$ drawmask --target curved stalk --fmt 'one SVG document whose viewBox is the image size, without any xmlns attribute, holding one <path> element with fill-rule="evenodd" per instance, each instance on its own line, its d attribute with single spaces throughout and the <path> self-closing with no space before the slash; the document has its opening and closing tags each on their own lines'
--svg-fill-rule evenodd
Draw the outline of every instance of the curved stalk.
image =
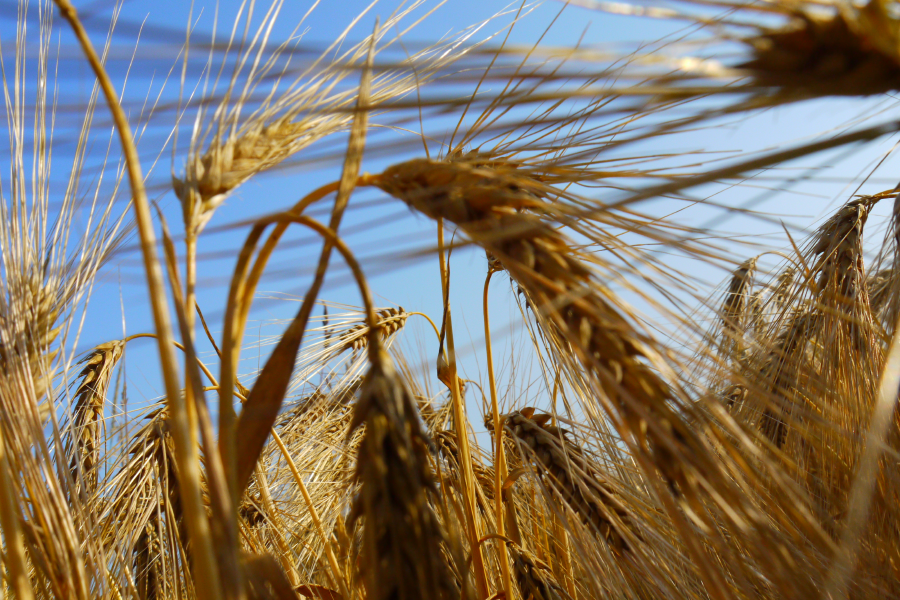
<svg viewBox="0 0 900 600">
<path fill-rule="evenodd" d="M 323 277 L 317 277 L 318 283 L 309 289 L 297 314 L 281 338 L 275 350 L 265 365 L 244 406 L 232 432 L 234 447 L 230 449 L 235 458 L 233 479 L 237 497 L 242 494 L 276 418 L 287 389 L 297 351 L 301 345 L 310 314 Z M 260 222 L 258 226 L 280 221 L 295 222 L 311 228 L 324 237 L 326 245 L 339 251 L 353 274 L 359 287 L 365 309 L 367 326 L 373 331 L 377 328 L 377 317 L 371 295 L 359 264 L 348 248 L 331 229 L 308 217 L 283 214 L 268 218 Z M 376 339 L 374 343 L 370 343 L 370 361 L 376 366 L 380 360 L 380 342 Z M 233 395 L 234 379 L 228 380 L 222 379 L 219 396 Z M 237 351 L 223 352 L 223 362 L 236 356 Z M 220 435 L 220 449 L 223 439 Z"/>
<path fill-rule="evenodd" d="M 409 316 L 416 315 L 420 316 L 424 318 L 430 323 L 433 328 L 438 340 L 440 340 L 440 333 L 438 328 L 434 322 L 427 314 L 420 312 L 409 312 Z"/>
<path fill-rule="evenodd" d="M 202 501 L 200 487 L 199 453 L 196 444 L 191 441 L 197 436 L 191 431 L 187 403 L 181 400 L 178 367 L 172 345 L 173 336 L 160 263 L 155 249 L 156 239 L 138 155 L 126 116 L 119 102 L 117 94 L 70 0 L 55 0 L 63 17 L 68 21 L 102 89 L 120 139 L 128 173 L 138 231 L 140 236 L 144 266 L 155 325 L 158 335 L 158 349 L 167 397 L 172 411 L 172 429 L 176 450 L 176 459 L 181 477 L 181 492 L 189 534 L 193 545 L 193 556 L 197 580 L 196 591 L 200 598 L 219 599 L 222 595 L 209 524 Z"/>
<path fill-rule="evenodd" d="M 494 455 L 495 475 L 494 488 L 495 514 L 498 540 L 500 541 L 500 552 L 498 557 L 501 567 L 503 590 L 506 598 L 512 598 L 511 577 L 509 567 L 507 551 L 507 540 L 505 536 L 503 495 L 500 491 L 507 475 L 507 468 L 503 440 L 492 354 L 491 334 L 488 309 L 489 287 L 494 270 L 489 267 L 484 286 L 483 299 L 483 313 L 485 336 L 485 345 L 492 411 L 494 438 Z"/>
</svg>

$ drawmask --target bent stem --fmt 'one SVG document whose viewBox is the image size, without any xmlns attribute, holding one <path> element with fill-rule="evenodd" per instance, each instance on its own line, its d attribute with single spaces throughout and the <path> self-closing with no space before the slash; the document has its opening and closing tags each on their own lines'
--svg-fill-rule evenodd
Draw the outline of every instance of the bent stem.
<svg viewBox="0 0 900 600">
<path fill-rule="evenodd" d="M 438 339 L 440 342 L 440 333 L 438 328 L 434 322 L 427 314 L 420 312 L 409 312 L 408 314 L 411 316 L 415 315 L 420 316 L 424 318 L 431 324 Z"/>
<path fill-rule="evenodd" d="M 253 295 L 271 256 L 284 233 L 289 225 L 289 222 L 280 222 L 275 227 L 258 254 L 252 270 L 247 279 L 245 292 L 241 302 L 242 310 L 240 316 L 239 327 L 243 327 L 247 319 Z M 289 210 L 287 214 L 298 216 L 302 214 L 310 205 L 331 193 L 338 191 L 340 181 L 335 181 L 318 188 L 303 198 Z M 357 178 L 352 188 L 368 187 L 374 185 L 381 176 L 364 174 Z"/>
<path fill-rule="evenodd" d="M 246 401 L 232 433 L 235 440 L 234 454 L 237 459 L 235 465 L 236 488 L 241 496 L 244 491 L 282 404 L 297 352 L 300 348 L 318 288 L 314 287 L 306 296 L 300 309 L 279 342 L 278 346 L 269 359 Z M 333 230 L 308 217 L 287 215 L 278 215 L 259 222 L 257 226 L 264 226 L 274 221 L 292 221 L 312 228 L 325 239 L 326 244 L 339 251 L 353 274 L 360 289 L 366 313 L 367 326 L 374 331 L 378 323 L 371 295 L 359 264 L 348 248 L 335 234 Z M 222 380 L 220 388 L 220 394 L 227 387 L 232 387 L 235 383 Z M 377 364 L 379 356 L 371 357 L 373 365 Z M 229 356 L 223 352 L 223 361 Z M 229 390 L 229 397 L 234 391 Z"/>
<path fill-rule="evenodd" d="M 173 336 L 160 263 L 155 249 L 156 239 L 138 155 L 126 116 L 119 102 L 117 94 L 70 0 L 55 0 L 63 17 L 69 22 L 102 89 L 120 139 L 128 173 L 136 222 L 140 237 L 145 272 L 157 335 L 158 349 L 168 402 L 171 408 L 172 429 L 177 466 L 181 475 L 181 492 L 189 534 L 191 538 L 197 581 L 195 588 L 200 598 L 219 599 L 222 595 L 209 524 L 202 502 L 200 487 L 199 453 L 193 440 L 195 436 L 190 427 L 186 402 L 182 401 L 179 371 L 173 347 Z"/>
<path fill-rule="evenodd" d="M 291 223 L 290 219 L 279 220 L 275 219 L 275 227 L 256 257 L 251 271 L 250 266 L 256 247 L 266 228 L 272 221 L 258 222 L 250 232 L 238 257 L 226 305 L 224 320 L 226 326 L 223 336 L 221 353 L 220 380 L 236 380 L 236 366 L 244 332 L 255 292 L 269 259 L 287 228 Z M 322 186 L 306 195 L 285 214 L 291 216 L 300 216 L 307 207 L 339 189 L 341 181 L 335 181 Z M 220 411 L 219 418 L 220 432 L 224 426 L 232 426 L 235 417 L 232 405 L 232 391 L 222 387 L 220 394 Z M 372 185 L 379 177 L 364 174 L 356 179 L 354 188 Z"/>
<path fill-rule="evenodd" d="M 497 535 L 500 542 L 500 550 L 498 558 L 501 565 L 501 570 L 503 589 L 506 598 L 511 598 L 511 579 L 508 561 L 504 522 L 503 495 L 500 491 L 503 483 L 506 479 L 507 469 L 503 440 L 492 355 L 491 334 L 488 309 L 489 287 L 494 269 L 489 267 L 484 286 L 483 301 L 483 311 L 486 357 L 492 408 L 493 427 L 495 444 L 494 453 L 495 476 L 494 487 L 495 491 L 494 495 L 496 519 Z"/>
</svg>

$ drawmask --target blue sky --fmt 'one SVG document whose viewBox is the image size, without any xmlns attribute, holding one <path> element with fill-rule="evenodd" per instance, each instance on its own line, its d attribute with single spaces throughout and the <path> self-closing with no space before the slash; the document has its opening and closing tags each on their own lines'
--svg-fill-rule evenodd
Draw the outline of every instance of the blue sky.
<svg viewBox="0 0 900 600">
<path fill-rule="evenodd" d="M 690 193 L 729 206 L 745 206 L 776 215 L 774 221 L 733 216 L 717 225 L 721 235 L 785 247 L 788 243 L 778 219 L 784 219 L 799 238 L 854 192 L 861 177 L 874 173 L 861 192 L 873 193 L 892 187 L 899 178 L 892 156 L 871 171 L 896 140 L 887 138 L 864 147 L 813 156 L 748 181 L 709 185 Z M 343 228 L 346 241 L 362 260 L 379 306 L 399 306 L 440 318 L 440 289 L 435 256 L 415 256 L 434 244 L 434 225 L 378 192 L 367 190 L 354 194 Z M 299 154 L 288 169 L 260 176 L 240 187 L 216 214 L 200 244 L 200 303 L 217 333 L 235 255 L 249 228 L 234 224 L 290 206 L 305 193 L 339 177 L 342 139 L 338 136 Z M 218 11 L 219 36 L 230 27 L 240 3 L 231 1 L 190 3 L 172 0 L 133 0 L 122 5 L 110 70 L 119 86 L 131 57 L 136 29 L 145 27 L 124 95 L 134 116 L 147 96 L 156 96 L 170 67 L 177 67 L 162 93 L 162 102 L 177 98 L 178 56 L 191 10 L 195 24 L 192 43 L 199 47 L 208 36 Z M 810 102 L 760 113 L 712 128 L 646 143 L 645 151 L 686 155 L 700 150 L 710 153 L 698 161 L 766 148 L 775 149 L 872 113 L 866 124 L 897 116 L 893 97 Z M 555 18 L 542 43 L 567 48 L 579 42 L 587 46 L 624 48 L 690 32 L 684 23 L 619 16 L 555 2 L 535 6 L 514 28 L 509 43 L 522 48 L 536 42 Z M 84 349 L 121 336 L 123 313 L 128 334 L 152 329 L 138 255 L 133 240 L 109 263 L 102 288 L 95 289 L 78 347 Z M 465 375 L 479 381 L 484 379 L 481 295 L 486 265 L 483 253 L 463 249 L 453 255 L 451 296 L 457 342 Z M 302 231 L 288 236 L 259 289 L 269 299 L 275 292 L 302 296 L 319 249 L 319 241 Z M 450 1 L 403 38 L 409 52 L 486 19 L 505 8 L 502 2 Z M 528 344 L 507 278 L 501 274 L 493 278 L 491 314 L 498 367 L 505 365 Z M 368 2 L 323 0 L 304 22 L 299 48 L 320 51 L 368 6 Z M 394 162 L 424 154 L 413 132 L 373 129 L 362 170 L 376 173 Z M 134 342 L 128 349 L 127 378 L 130 401 L 138 405 L 160 395 L 154 348 L 151 342 Z M 90 89 L 90 75 L 64 32 L 57 86 L 64 106 L 78 106 Z M 168 148 L 155 166 L 150 181 L 154 197 L 176 234 L 180 229 L 180 207 L 167 185 L 170 168 L 180 175 L 184 158 L 172 159 Z M 246 338 L 273 336 L 298 306 L 290 300 L 259 299 Z M 721 218 L 722 210 L 703 203 L 687 208 L 682 200 L 650 200 L 639 206 L 643 212 L 660 216 L 682 208 L 675 220 L 695 226 Z M 425 323 L 414 319 L 401 337 L 413 342 L 411 358 L 433 365 L 438 346 Z M 672 256 L 673 266 L 706 283 L 693 292 L 701 298 L 717 295 L 713 286 L 727 276 L 723 270 Z M 338 264 L 327 282 L 321 298 L 355 305 L 360 303 L 346 271 Z M 98 45 L 108 29 L 111 2 L 76 2 Z M 272 34 L 273 41 L 286 39 L 309 8 L 310 2 L 286 2 Z M 348 44 L 360 40 L 373 29 L 375 17 L 387 18 L 397 5 L 386 0 L 373 7 L 348 37 Z M 168 131 L 164 121 L 141 142 L 142 161 L 148 169 Z M 12 2 L 3 2 L 0 31 L 6 62 L 16 30 Z M 426 119 L 426 134 L 442 140 L 456 117 Z M 542 395 L 539 373 L 527 359 L 521 368 L 533 370 L 524 379 L 539 385 L 516 392 L 525 396 Z M 250 373 L 266 353 L 247 350 L 242 371 Z M 486 26 L 475 39 L 503 29 L 512 19 L 507 15 Z M 796 173 L 802 181 L 785 191 L 784 178 Z M 97 148 L 105 148 L 107 130 L 96 132 Z M 615 191 L 596 192 L 597 199 L 616 200 Z M 214 363 L 209 345 L 200 343 L 204 357 Z M 65 158 L 54 161 L 64 182 Z M 421 15 L 437 3 L 428 2 L 416 12 Z M 64 140 L 65 120 L 61 118 L 59 139 Z M 734 247 L 737 255 L 752 253 L 746 248 Z M 260 1 L 256 10 L 263 13 L 269 4 Z M 188 74 L 197 77 L 199 59 Z M 63 21 L 57 20 L 57 31 L 66 31 Z"/>
</svg>

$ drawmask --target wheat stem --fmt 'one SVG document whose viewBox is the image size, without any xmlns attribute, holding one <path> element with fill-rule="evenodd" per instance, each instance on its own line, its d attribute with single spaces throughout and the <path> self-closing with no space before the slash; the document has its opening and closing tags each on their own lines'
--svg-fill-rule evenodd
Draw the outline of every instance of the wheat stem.
<svg viewBox="0 0 900 600">
<path fill-rule="evenodd" d="M 491 335 L 488 300 L 489 296 L 489 286 L 494 270 L 489 268 L 484 285 L 483 302 L 483 310 L 485 337 L 485 347 L 492 411 L 494 438 L 494 463 L 495 467 L 494 494 L 497 533 L 501 536 L 505 536 L 504 518 L 503 495 L 500 491 L 507 475 L 507 469 L 498 402 L 498 397 L 493 364 Z M 505 537 L 500 542 L 500 552 L 498 557 L 501 567 L 503 590 L 506 598 L 511 598 L 511 577 L 508 560 L 508 556 Z"/>
<path fill-rule="evenodd" d="M 5 559 L 13 589 L 17 600 L 32 600 L 34 595 L 25 560 L 25 554 L 22 531 L 19 521 L 19 512 L 13 486 L 13 479 L 10 475 L 11 466 L 7 458 L 4 438 L 0 430 L 0 522 L 2 526 L 5 545 Z"/>
<path fill-rule="evenodd" d="M 448 292 L 449 286 L 449 273 L 444 252 L 444 242 L 443 219 L 438 221 L 438 237 L 441 279 L 443 291 L 448 358 L 448 372 L 453 406 L 454 424 L 460 449 L 460 458 L 463 477 L 463 491 L 465 512 L 468 525 L 478 595 L 482 600 L 488 597 L 488 587 L 482 548 L 477 542 L 480 538 L 476 517 L 474 487 L 474 475 L 468 440 L 468 422 L 460 390 L 456 367 L 456 359 Z"/>
<path fill-rule="evenodd" d="M 176 455 L 182 479 L 181 486 L 186 518 L 194 547 L 193 556 L 197 574 L 197 592 L 200 598 L 218 599 L 222 596 L 209 525 L 201 499 L 199 457 L 196 444 L 192 442 L 196 436 L 190 429 L 186 403 L 180 401 L 178 368 L 172 344 L 173 338 L 161 268 L 155 249 L 156 242 L 138 154 L 130 131 L 130 127 L 112 84 L 72 4 L 67 0 L 55 0 L 64 18 L 69 22 L 102 89 L 120 139 L 129 177 L 137 226 L 141 240 L 143 260 L 155 325 L 158 333 L 158 348 L 168 401 L 172 409 L 173 436 L 176 446 Z"/>
</svg>

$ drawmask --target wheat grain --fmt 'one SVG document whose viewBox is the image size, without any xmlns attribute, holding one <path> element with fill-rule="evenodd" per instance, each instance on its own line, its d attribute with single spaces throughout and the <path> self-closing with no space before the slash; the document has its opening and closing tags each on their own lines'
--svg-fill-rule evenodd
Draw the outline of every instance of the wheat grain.
<svg viewBox="0 0 900 600">
<path fill-rule="evenodd" d="M 788 300 L 788 294 L 790 289 L 793 284 L 796 273 L 796 269 L 791 266 L 780 273 L 776 280 L 776 284 L 772 292 L 772 296 L 774 303 L 774 308 L 777 310 L 782 308 Z"/>
<path fill-rule="evenodd" d="M 134 547 L 133 556 L 133 564 L 135 583 L 140 600 L 155 600 L 162 596 L 161 588 L 165 585 L 163 581 L 164 576 L 159 559 L 162 553 L 157 527 L 158 521 L 152 516 Z"/>
<path fill-rule="evenodd" d="M 765 436 L 779 448 L 785 444 L 788 428 L 788 422 L 794 402 L 794 391 L 797 386 L 804 354 L 803 350 L 810 339 L 811 333 L 816 327 L 817 315 L 807 312 L 802 312 L 795 315 L 776 340 L 769 353 L 769 357 L 760 374 L 764 381 L 770 381 L 770 391 L 780 402 L 779 406 L 766 408 L 762 415 L 760 427 Z"/>
</svg>

